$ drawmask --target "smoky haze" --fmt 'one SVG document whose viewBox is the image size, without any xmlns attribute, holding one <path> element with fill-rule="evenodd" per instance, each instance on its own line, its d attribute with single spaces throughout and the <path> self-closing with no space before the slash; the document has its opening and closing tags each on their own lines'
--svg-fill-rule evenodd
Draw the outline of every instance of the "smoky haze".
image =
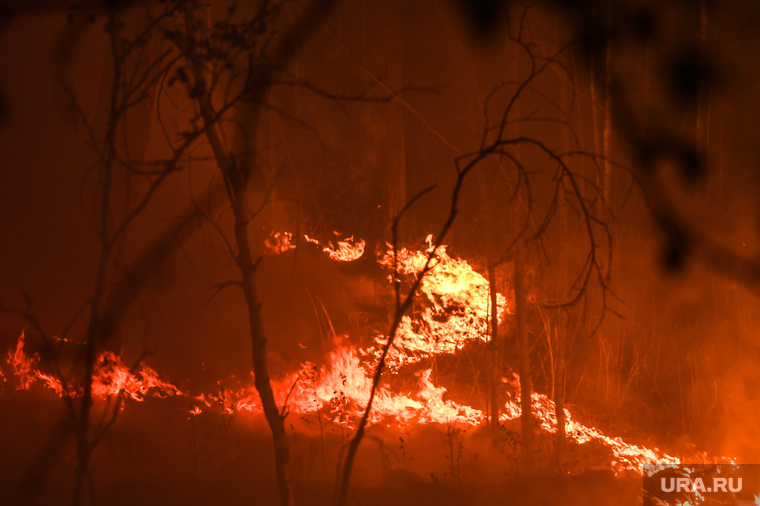
<svg viewBox="0 0 760 506">
<path fill-rule="evenodd" d="M 407 201 L 434 184 L 407 212 L 399 226 L 399 245 L 418 248 L 445 223 L 457 174 L 455 161 L 480 150 L 486 111 L 492 122 L 509 106 L 519 120 L 506 125 L 512 137 L 539 139 L 554 152 L 583 152 L 565 159 L 579 175 L 580 191 L 601 222 L 593 225 L 602 278 L 580 287 L 590 248 L 580 200 L 557 208 L 557 163 L 532 145 L 516 145 L 507 159 L 486 158 L 461 188 L 458 216 L 445 242 L 452 257 L 465 259 L 484 276 L 495 261 L 499 290 L 513 303 L 513 245 L 521 233 L 532 241 L 526 256 L 533 386 L 540 393 L 555 392 L 549 320 L 568 300 L 565 405 L 583 421 L 641 444 L 688 456 L 700 451 L 757 463 L 760 398 L 758 236 L 760 147 L 758 72 L 760 6 L 739 2 L 708 2 L 707 35 L 700 40 L 700 10 L 678 2 L 622 2 L 612 32 L 614 52 L 606 54 L 596 2 L 574 2 L 571 8 L 540 1 L 521 19 L 522 4 L 487 2 L 425 2 L 340 2 L 289 64 L 280 84 L 266 93 L 266 105 L 240 103 L 229 122 L 241 127 L 226 140 L 253 169 L 248 191 L 254 209 L 265 203 L 247 231 L 260 252 L 271 232 L 292 231 L 298 247 L 278 255 L 263 254 L 257 280 L 271 376 L 285 376 L 307 360 L 319 365 L 343 342 L 366 348 L 391 325 L 394 301 L 387 273 L 374 261 L 391 239 L 391 222 Z M 104 15 L 95 8 L 69 19 L 71 11 L 51 3 L 33 13 L 13 9 L 0 26 L 0 85 L 4 114 L 0 127 L 0 307 L 32 308 L 49 334 L 82 341 L 99 252 L 96 231 L 100 162 L 81 116 L 86 117 L 98 139 L 105 127 L 113 72 Z M 232 215 L 211 147 L 199 141 L 135 219 L 114 254 L 114 279 L 130 276 L 128 265 L 154 240 L 193 211 L 211 211 L 215 223 L 193 218 L 180 227 L 156 274 L 144 279 L 104 348 L 122 352 L 128 363 L 146 354 L 149 365 L 180 388 L 202 393 L 251 374 L 251 342 L 246 302 L 234 281 L 240 276 L 226 242 L 233 233 Z M 177 143 L 186 125 L 195 121 L 196 108 L 177 72 L 176 64 L 151 100 L 130 112 L 117 144 L 128 159 L 151 160 L 171 155 L 165 139 Z M 114 446 L 147 460 L 162 452 L 123 434 L 163 435 L 150 422 L 157 415 L 183 425 L 189 405 L 129 404 L 115 426 Z M 475 350 L 469 358 L 441 358 L 441 378 L 452 397 L 486 410 L 484 352 Z M 6 417 L 4 437 L 23 468 L 37 451 L 19 447 L 11 435 L 31 419 L 37 430 L 18 441 L 39 446 L 53 423 L 36 403 L 59 404 L 36 391 L 33 401 L 3 398 L 15 387 L 8 378 L 0 403 L 29 410 Z M 239 470 L 226 445 L 209 451 L 228 480 L 253 468 L 272 481 L 271 468 L 245 460 L 259 454 L 271 460 L 271 444 L 239 435 L 268 435 L 264 421 L 247 421 L 232 428 L 248 454 Z M 351 236 L 368 241 L 366 254 L 356 262 L 337 263 L 304 239 L 304 233 L 323 242 Z M 538 76 L 512 106 L 509 99 L 536 62 L 509 36 L 517 34 L 543 54 L 561 53 L 558 66 Z M 32 328 L 16 314 L 0 313 L 0 346 L 10 352 L 24 328 L 32 351 L 44 349 Z M 503 367 L 510 373 L 518 369 L 515 321 L 503 327 Z M 114 201 L 125 209 L 145 187 L 126 178 L 115 182 Z M 294 4 L 283 9 L 280 30 L 287 35 L 304 9 Z M 226 16 L 227 2 L 212 2 L 206 13 L 210 25 Z M 188 434 L 171 434 L 164 445 L 180 454 Z M 147 23 L 141 13 L 125 10 L 127 31 Z M 421 437 L 407 449 L 424 461 L 429 450 Z M 223 444 L 215 425 L 207 420 L 207 429 L 209 446 Z M 476 439 L 467 443 L 494 458 L 489 444 Z M 154 56 L 171 45 L 166 41 L 147 47 Z M 179 457 L 160 465 L 186 466 Z M 702 120 L 702 139 L 694 131 Z"/>
</svg>

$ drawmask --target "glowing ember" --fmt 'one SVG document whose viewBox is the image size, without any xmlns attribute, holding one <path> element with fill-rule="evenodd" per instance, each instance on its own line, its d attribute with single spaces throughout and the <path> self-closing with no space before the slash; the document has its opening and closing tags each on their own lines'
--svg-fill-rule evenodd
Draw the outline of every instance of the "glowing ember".
<svg viewBox="0 0 760 506">
<path fill-rule="evenodd" d="M 293 242 L 293 235 L 289 232 L 272 232 L 269 237 L 265 241 L 265 245 L 267 254 L 274 255 L 284 253 L 292 249 L 296 248 L 296 246 Z"/>
<path fill-rule="evenodd" d="M 356 260 L 364 254 L 366 243 L 364 240 L 355 240 L 353 236 L 337 241 L 335 246 L 332 241 L 326 246 L 322 245 L 318 240 L 305 235 L 306 241 L 322 247 L 322 249 L 332 260 L 344 262 L 348 262 Z M 332 232 L 337 236 L 342 235 L 337 232 Z"/>
</svg>

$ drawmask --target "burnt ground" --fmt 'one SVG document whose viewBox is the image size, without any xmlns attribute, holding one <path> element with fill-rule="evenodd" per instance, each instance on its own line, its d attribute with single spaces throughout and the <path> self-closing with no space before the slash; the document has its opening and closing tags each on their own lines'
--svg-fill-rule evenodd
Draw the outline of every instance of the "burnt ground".
<svg viewBox="0 0 760 506">
<path fill-rule="evenodd" d="M 621 506 L 642 504 L 639 494 L 640 480 L 618 480 L 611 476 L 601 477 L 591 473 L 562 480 L 557 477 L 535 476 L 510 479 L 501 484 L 442 484 L 426 483 L 353 488 L 347 504 L 367 506 L 419 506 L 504 505 L 527 506 L 572 505 Z M 168 489 L 163 482 L 124 483 L 104 491 L 101 498 L 102 504 L 117 505 L 163 505 L 172 504 L 195 505 L 217 504 L 234 505 L 278 505 L 274 484 L 253 481 L 232 483 L 220 482 L 216 483 L 188 479 L 182 488 Z M 331 506 L 332 487 L 324 485 L 301 485 L 294 488 L 297 505 Z"/>
<path fill-rule="evenodd" d="M 130 402 L 94 453 L 92 467 L 93 488 L 97 505 L 278 505 L 273 476 L 271 443 L 262 417 L 213 413 L 190 416 L 188 399 L 173 398 Z M 640 505 L 641 479 L 634 475 L 619 478 L 606 470 L 578 469 L 573 475 L 562 477 L 548 473 L 525 476 L 510 448 L 494 442 L 484 429 L 448 427 L 437 424 L 405 427 L 390 424 L 371 427 L 359 452 L 349 505 L 560 505 Z M 0 406 L 0 490 L 8 491 L 13 504 L 54 505 L 69 503 L 75 462 L 70 426 L 60 402 L 45 391 L 34 390 L 27 392 L 5 391 Z M 351 433 L 343 426 L 325 423 L 320 429 L 313 420 L 292 418 L 290 428 L 294 430 L 292 456 L 296 505 L 331 505 L 338 455 Z M 59 424 L 59 432 L 51 432 Z"/>
</svg>

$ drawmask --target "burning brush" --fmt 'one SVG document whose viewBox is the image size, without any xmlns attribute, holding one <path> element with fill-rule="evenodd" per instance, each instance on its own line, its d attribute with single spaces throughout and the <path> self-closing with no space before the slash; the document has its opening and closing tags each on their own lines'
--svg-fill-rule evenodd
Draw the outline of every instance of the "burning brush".
<svg viewBox="0 0 760 506">
<path fill-rule="evenodd" d="M 433 266 L 420 285 L 420 310 L 404 317 L 388 359 L 389 369 L 394 376 L 426 359 L 455 354 L 468 344 L 487 342 L 489 320 L 491 311 L 488 280 L 464 260 L 451 257 L 443 245 L 437 251 Z M 322 366 L 306 361 L 298 370 L 272 381 L 276 402 L 290 413 L 306 417 L 315 417 L 352 428 L 361 416 L 370 396 L 373 368 L 388 337 L 378 334 L 372 347 L 361 349 L 346 343 L 329 352 Z M 194 416 L 206 411 L 261 414 L 263 409 L 252 380 L 214 393 L 193 393 L 182 391 L 145 364 L 127 368 L 118 354 L 103 351 L 95 364 L 93 394 L 96 399 L 119 397 L 138 402 L 147 397 L 184 397 L 190 401 L 189 413 Z M 467 428 L 479 426 L 488 418 L 482 410 L 447 398 L 447 389 L 434 383 L 433 369 L 417 369 L 417 387 L 401 391 L 385 383 L 379 388 L 369 419 L 369 423 L 403 426 L 437 424 Z M 565 429 L 570 447 L 580 449 L 591 444 L 604 448 L 611 457 L 605 466 L 616 473 L 642 473 L 643 466 L 671 466 L 680 464 L 679 459 L 657 450 L 631 444 L 576 421 L 571 412 L 565 409 Z M 22 333 L 7 360 L 16 389 L 25 390 L 37 384 L 59 395 L 72 397 L 81 395 L 79 385 L 64 381 L 40 367 L 40 356 L 25 353 L 25 337 Z M 415 276 L 421 272 L 432 246 L 428 238 L 428 247 L 421 250 L 403 249 L 386 251 L 379 260 L 382 266 L 400 276 Z M 544 394 L 533 392 L 532 411 L 543 434 L 548 437 L 558 430 L 554 403 Z M 307 241 L 318 245 L 334 261 L 351 261 L 363 256 L 365 244 L 350 237 L 325 246 L 306 235 Z M 501 409 L 500 423 L 507 424 L 521 416 L 519 388 L 507 381 L 509 398 Z M 277 233 L 267 239 L 266 245 L 273 254 L 283 253 L 295 247 L 291 233 Z M 500 321 L 512 313 L 505 296 L 498 293 L 496 313 Z M 5 383 L 5 376 L 0 376 L 1 384 Z"/>
</svg>

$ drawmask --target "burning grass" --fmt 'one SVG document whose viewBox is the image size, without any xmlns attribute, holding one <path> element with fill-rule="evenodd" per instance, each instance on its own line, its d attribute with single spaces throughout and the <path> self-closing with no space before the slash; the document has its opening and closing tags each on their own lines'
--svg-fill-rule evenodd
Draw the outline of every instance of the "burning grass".
<svg viewBox="0 0 760 506">
<path fill-rule="evenodd" d="M 387 382 L 380 386 L 369 420 L 371 425 L 406 430 L 431 425 L 445 427 L 449 435 L 479 431 L 488 415 L 482 410 L 451 398 L 445 388 L 436 384 L 432 367 L 420 367 L 423 360 L 459 352 L 464 346 L 487 342 L 489 317 L 491 312 L 488 281 L 464 260 L 451 257 L 444 246 L 436 252 L 433 268 L 423 280 L 420 289 L 420 303 L 413 314 L 405 316 L 389 357 L 391 380 L 415 369 L 416 385 L 405 389 Z M 387 336 L 378 334 L 374 345 L 363 350 L 348 343 L 331 350 L 322 365 L 306 362 L 293 372 L 272 381 L 278 405 L 312 425 L 341 427 L 349 432 L 354 428 L 370 396 L 372 371 Z M 252 379 L 212 392 L 191 393 L 178 388 L 143 363 L 128 368 L 117 353 L 107 352 L 100 353 L 95 366 L 93 393 L 96 399 L 119 397 L 139 402 L 148 397 L 174 397 L 186 399 L 191 418 L 205 413 L 257 416 L 263 412 Z M 577 470 L 605 468 L 617 474 L 640 473 L 643 465 L 677 465 L 680 460 L 657 449 L 632 444 L 577 421 L 569 410 L 565 410 L 570 460 L 586 463 Z M 38 385 L 61 396 L 82 395 L 76 382 L 63 381 L 42 366 L 39 356 L 25 353 L 25 337 L 22 333 L 7 360 L 15 387 L 22 390 Z M 419 274 L 432 247 L 429 241 L 427 248 L 420 250 L 405 249 L 385 251 L 379 262 L 393 273 L 394 264 L 399 276 L 411 277 Z M 505 381 L 504 403 L 500 420 L 504 429 L 502 446 L 516 456 L 520 445 L 518 430 L 511 430 L 520 415 L 519 390 Z M 557 427 L 554 404 L 545 394 L 534 392 L 532 398 L 533 412 L 548 461 Z M 334 260 L 347 260 L 364 254 L 364 243 L 350 239 L 322 248 Z M 271 238 L 270 250 L 283 252 L 293 248 L 291 234 L 278 234 Z M 499 294 L 497 313 L 501 321 L 511 314 L 505 295 Z M 455 459 L 452 441 L 449 460 Z M 595 461 L 587 456 L 595 453 Z"/>
</svg>

